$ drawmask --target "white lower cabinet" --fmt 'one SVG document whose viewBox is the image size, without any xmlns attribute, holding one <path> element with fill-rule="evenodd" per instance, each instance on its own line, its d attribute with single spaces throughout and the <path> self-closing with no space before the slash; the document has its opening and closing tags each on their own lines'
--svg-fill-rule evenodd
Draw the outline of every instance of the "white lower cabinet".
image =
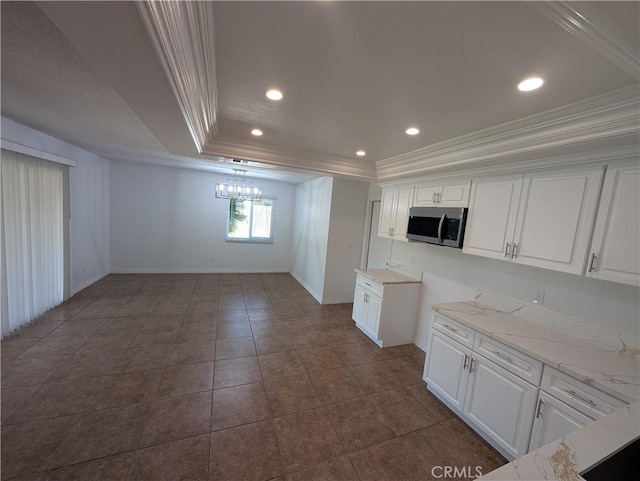
<svg viewBox="0 0 640 481">
<path fill-rule="evenodd" d="M 429 389 L 435 394 L 508 458 L 513 459 L 527 453 L 535 404 L 537 398 L 538 388 L 454 340 L 454 335 L 459 339 L 461 329 L 469 330 L 450 320 L 443 321 L 440 317 L 431 331 L 430 345 L 424 377 Z M 444 327 L 448 332 L 439 331 Z"/>
<path fill-rule="evenodd" d="M 621 400 L 498 341 L 446 316 L 436 314 L 430 330 L 429 348 L 423 376 L 430 390 L 508 459 L 512 460 L 559 438 L 613 412 L 625 404 Z"/>
<path fill-rule="evenodd" d="M 356 281 L 352 317 L 357 327 L 381 347 L 386 347 L 411 343 L 413 342 L 417 313 L 420 283 L 399 283 L 379 284 L 364 276 L 359 274 Z"/>
<path fill-rule="evenodd" d="M 462 411 L 469 375 L 467 368 L 471 355 L 471 350 L 450 339 L 436 331 L 432 329 L 429 350 L 429 361 L 426 365 L 425 377 L 431 390 L 437 390 L 446 400 L 448 405 Z"/>
<path fill-rule="evenodd" d="M 529 447 L 529 451 L 534 450 L 578 429 L 583 427 L 592 422 L 592 419 L 543 391 L 540 391 L 531 436 Z"/>
</svg>

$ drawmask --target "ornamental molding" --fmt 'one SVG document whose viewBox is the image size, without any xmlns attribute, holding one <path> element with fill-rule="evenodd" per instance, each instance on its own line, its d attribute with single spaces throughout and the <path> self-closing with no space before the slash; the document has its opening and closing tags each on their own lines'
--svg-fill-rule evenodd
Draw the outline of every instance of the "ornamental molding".
<svg viewBox="0 0 640 481">
<path fill-rule="evenodd" d="M 349 177 L 362 180 L 376 180 L 376 174 L 375 164 L 369 161 L 314 152 L 286 149 L 263 142 L 257 143 L 233 136 L 220 134 L 207 144 L 201 153 L 205 155 L 238 158 L 245 160 L 261 162 L 290 169 L 315 171 L 333 175 Z"/>
<path fill-rule="evenodd" d="M 632 76 L 637 80 L 640 76 L 640 53 L 637 45 L 631 45 L 622 37 L 614 26 L 597 12 L 590 2 L 538 1 L 537 1 L 529 1 L 529 5 L 551 20 L 565 30 Z"/>
<path fill-rule="evenodd" d="M 191 134 L 200 153 L 203 147 L 217 132 L 217 82 L 215 61 L 213 9 L 213 2 L 201 2 L 157 1 L 149 0 L 135 3 L 168 79 Z"/>
<path fill-rule="evenodd" d="M 450 139 L 407 153 L 376 162 L 378 180 L 386 181 L 444 171 L 451 172 L 490 165 L 501 165 L 569 154 L 581 151 L 585 152 L 612 147 L 611 143 L 622 145 L 633 144 L 637 145 L 640 132 L 640 100 L 637 83 L 633 85 L 582 101 Z"/>
</svg>

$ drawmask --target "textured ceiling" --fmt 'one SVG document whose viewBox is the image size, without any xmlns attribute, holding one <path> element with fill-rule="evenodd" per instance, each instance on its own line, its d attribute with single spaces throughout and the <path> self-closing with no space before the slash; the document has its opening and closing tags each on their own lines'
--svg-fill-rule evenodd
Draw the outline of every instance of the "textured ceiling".
<svg viewBox="0 0 640 481">
<path fill-rule="evenodd" d="M 36 5 L 30 2 L 1 2 L 2 22 L 2 112 L 5 116 L 62 139 L 73 139 L 74 144 L 91 149 L 98 145 L 117 145 L 126 150 L 166 151 L 162 145 L 109 85 L 105 83 Z"/>
<path fill-rule="evenodd" d="M 563 105 L 634 83 L 635 79 L 523 2 L 217 2 L 214 8 L 221 130 L 245 137 L 252 126 L 264 127 L 266 140 L 292 147 L 354 157 L 355 151 L 363 147 L 372 161 L 401 154 L 423 146 Z M 546 78 L 545 88 L 524 95 L 514 88 L 521 79 L 534 74 Z M 271 85 L 281 86 L 286 98 L 277 106 L 264 99 L 264 91 Z M 409 139 L 403 132 L 411 124 L 420 128 L 420 135 Z M 616 17 L 634 13 L 636 7 L 616 6 Z"/>
<path fill-rule="evenodd" d="M 223 134 L 259 145 L 261 141 L 288 150 L 355 158 L 355 150 L 365 149 L 369 161 L 381 160 L 477 130 L 558 107 L 638 82 L 635 78 L 524 2 L 215 2 L 214 11 L 219 131 Z M 135 160 L 212 169 L 229 169 L 217 159 L 199 156 L 167 79 L 133 2 L 2 2 L 2 115 L 112 159 Z M 639 2 L 593 2 L 592 7 L 609 21 L 613 31 L 637 52 L 639 41 Z M 263 176 L 297 182 L 318 174 L 286 172 L 259 164 L 249 166 Z M 523 77 L 535 74 L 546 78 L 543 89 L 524 95 L 514 88 Z M 264 99 L 264 90 L 275 85 L 283 90 L 286 98 L 276 105 Z M 403 131 L 412 124 L 422 129 L 419 136 L 407 137 Z M 254 127 L 263 128 L 265 136 L 258 140 L 248 133 Z"/>
</svg>

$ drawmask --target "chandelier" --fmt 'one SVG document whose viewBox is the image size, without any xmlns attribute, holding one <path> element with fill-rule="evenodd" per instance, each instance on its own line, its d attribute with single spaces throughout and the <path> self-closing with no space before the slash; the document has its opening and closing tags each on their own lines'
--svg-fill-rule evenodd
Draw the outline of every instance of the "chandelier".
<svg viewBox="0 0 640 481">
<path fill-rule="evenodd" d="M 216 183 L 215 188 L 215 197 L 224 199 L 243 200 L 261 201 L 263 196 L 263 188 L 254 186 L 253 182 L 247 181 L 245 177 L 246 171 L 241 169 L 234 169 L 233 179 L 227 179 L 227 182 L 223 183 Z"/>
</svg>

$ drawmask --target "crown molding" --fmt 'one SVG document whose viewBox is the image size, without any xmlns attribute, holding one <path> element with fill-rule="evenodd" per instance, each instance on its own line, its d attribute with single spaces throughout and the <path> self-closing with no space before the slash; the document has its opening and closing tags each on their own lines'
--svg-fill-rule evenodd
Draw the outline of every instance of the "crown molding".
<svg viewBox="0 0 640 481">
<path fill-rule="evenodd" d="M 617 30 L 587 2 L 541 1 L 529 1 L 531 6 L 578 39 L 602 55 L 624 71 L 633 76 L 636 80 L 640 78 L 640 54 L 636 45 L 631 45 L 621 37 Z"/>
<path fill-rule="evenodd" d="M 376 170 L 373 162 L 345 157 L 335 156 L 317 152 L 301 151 L 293 149 L 288 149 L 262 142 L 258 143 L 251 142 L 239 137 L 219 134 L 210 142 L 206 144 L 201 153 L 205 155 L 237 158 L 264 163 L 290 169 L 302 169 L 334 175 L 349 177 L 367 181 L 376 179 Z"/>
<path fill-rule="evenodd" d="M 498 165 L 544 157 L 560 156 L 568 151 L 589 151 L 610 147 L 609 143 L 637 144 L 640 126 L 638 83 L 602 95 L 461 136 L 441 142 L 404 154 L 376 162 L 378 180 L 388 180 L 440 171 L 453 172 L 484 165 Z"/>
<path fill-rule="evenodd" d="M 135 3 L 168 79 L 191 134 L 199 151 L 217 132 L 217 86 L 213 37 L 213 2 L 193 2 L 144 0 Z"/>
</svg>

